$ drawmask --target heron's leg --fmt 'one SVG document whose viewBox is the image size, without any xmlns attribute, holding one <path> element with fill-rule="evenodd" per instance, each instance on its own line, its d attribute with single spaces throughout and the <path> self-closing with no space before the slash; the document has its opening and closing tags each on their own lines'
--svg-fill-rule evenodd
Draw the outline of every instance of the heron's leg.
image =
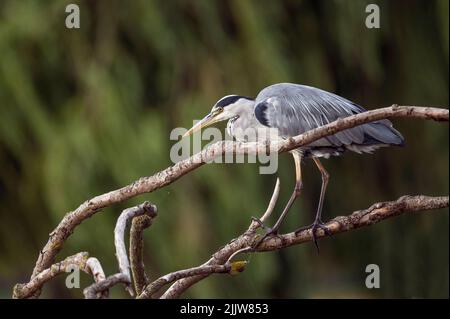
<svg viewBox="0 0 450 319">
<path fill-rule="evenodd" d="M 321 217 L 323 205 L 326 189 L 328 185 L 329 179 L 329 174 L 321 163 L 318 158 L 313 158 L 313 159 L 316 164 L 316 165 L 321 173 L 322 179 L 322 183 L 320 197 L 315 219 L 315 222 L 320 222 L 321 224 Z"/>
<path fill-rule="evenodd" d="M 312 234 L 313 240 L 317 248 L 319 250 L 316 237 L 316 229 L 321 228 L 327 235 L 331 235 L 329 231 L 324 224 L 321 219 L 323 205 L 325 194 L 329 179 L 329 174 L 321 163 L 318 158 L 313 158 L 316 165 L 321 173 L 322 179 L 321 193 L 320 194 L 319 202 L 314 223 L 308 226 L 300 228 L 295 231 L 296 234 L 304 230 L 312 228 Z"/>
<path fill-rule="evenodd" d="M 301 166 L 301 156 L 299 153 L 293 152 L 292 154 L 294 158 L 296 175 L 296 181 L 295 185 L 294 190 L 289 200 L 279 218 L 275 224 L 270 230 L 270 233 L 273 234 L 277 233 L 277 232 L 285 218 L 295 200 L 300 194 L 303 187 L 302 181 Z"/>
</svg>

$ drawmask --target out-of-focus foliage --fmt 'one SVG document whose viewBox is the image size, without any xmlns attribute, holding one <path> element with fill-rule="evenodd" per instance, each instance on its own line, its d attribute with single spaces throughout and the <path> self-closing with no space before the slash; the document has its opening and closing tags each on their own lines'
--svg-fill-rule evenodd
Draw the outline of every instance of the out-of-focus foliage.
<svg viewBox="0 0 450 319">
<path fill-rule="evenodd" d="M 171 165 L 169 132 L 177 126 L 188 127 L 209 110 L 219 97 L 232 93 L 254 96 L 265 86 L 278 82 L 294 82 L 317 86 L 344 96 L 370 109 L 392 104 L 448 106 L 448 57 L 449 41 L 448 1 L 255 1 L 106 1 L 78 1 L 81 12 L 81 29 L 65 29 L 65 5 L 75 1 L 1 0 L 0 8 L 0 297 L 9 297 L 13 283 L 28 280 L 38 253 L 49 233 L 66 213 L 88 198 L 119 187 Z M 244 273 L 234 277 L 216 275 L 202 282 L 187 292 L 189 297 L 448 297 L 448 211 L 442 210 L 434 213 L 396 218 L 372 227 L 320 241 L 321 255 L 309 244 L 274 253 L 253 255 Z M 256 164 L 210 164 L 189 174 L 168 187 L 102 211 L 78 227 L 57 258 L 85 250 L 102 260 L 108 275 L 116 271 L 112 233 L 119 211 L 148 199 L 158 206 L 160 214 L 153 226 L 146 232 L 146 266 L 152 278 L 171 271 L 200 264 L 216 249 L 246 229 L 251 217 L 264 211 L 275 181 L 276 175 L 259 175 Z M 408 141 L 403 149 L 382 149 L 372 156 L 351 154 L 323 162 L 332 174 L 324 210 L 326 219 L 406 194 L 448 195 L 448 126 L 431 122 L 401 119 L 393 121 Z M 305 193 L 292 210 L 283 230 L 291 230 L 312 220 L 320 189 L 320 177 L 312 163 L 304 164 Z M 277 211 L 285 204 L 294 182 L 293 162 L 288 154 L 280 158 L 281 194 Z M 44 297 L 81 297 L 81 290 L 66 290 L 62 277 L 44 289 Z M 381 269 L 381 289 L 369 290 L 364 285 L 366 264 L 377 263 Z M 381 10 L 381 29 L 367 29 L 364 24 L 367 3 L 377 3 Z M 114 296 L 124 296 L 123 288 L 114 288 Z M 84 285 L 92 279 L 84 277 Z"/>
</svg>

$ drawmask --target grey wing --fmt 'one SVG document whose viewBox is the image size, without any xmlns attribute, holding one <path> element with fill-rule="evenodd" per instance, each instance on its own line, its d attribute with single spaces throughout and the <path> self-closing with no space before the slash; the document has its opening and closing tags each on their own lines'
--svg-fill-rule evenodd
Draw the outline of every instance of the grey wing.
<svg viewBox="0 0 450 319">
<path fill-rule="evenodd" d="M 284 83 L 270 86 L 260 92 L 255 101 L 255 117 L 264 125 L 278 129 L 280 135 L 285 137 L 294 136 L 327 124 L 341 118 L 367 111 L 360 106 L 340 96 L 312 87 L 294 84 Z M 387 120 L 383 120 L 366 124 L 342 131 L 312 143 L 311 146 L 330 147 L 337 147 L 349 145 L 375 145 L 379 144 L 398 145 L 403 145 L 403 138 L 399 132 L 394 129 L 391 122 Z"/>
</svg>

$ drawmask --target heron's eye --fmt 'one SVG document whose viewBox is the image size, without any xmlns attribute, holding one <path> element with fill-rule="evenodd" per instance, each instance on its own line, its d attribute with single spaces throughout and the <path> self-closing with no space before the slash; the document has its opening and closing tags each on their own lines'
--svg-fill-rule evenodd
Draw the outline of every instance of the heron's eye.
<svg viewBox="0 0 450 319">
<path fill-rule="evenodd" d="M 224 111 L 223 107 L 217 107 L 216 109 L 215 107 L 214 114 L 217 115 Z"/>
</svg>

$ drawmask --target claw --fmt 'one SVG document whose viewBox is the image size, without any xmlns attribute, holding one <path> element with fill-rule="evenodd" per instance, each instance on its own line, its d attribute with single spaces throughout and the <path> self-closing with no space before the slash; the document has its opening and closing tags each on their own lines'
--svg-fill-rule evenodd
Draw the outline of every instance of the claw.
<svg viewBox="0 0 450 319">
<path fill-rule="evenodd" d="M 293 232 L 297 235 L 301 232 L 305 230 L 311 229 L 312 238 L 315 245 L 319 254 L 320 251 L 319 246 L 317 241 L 317 237 L 316 233 L 317 229 L 322 229 L 327 236 L 331 236 L 331 233 L 326 226 L 321 220 L 316 220 L 313 224 L 299 228 Z"/>
<path fill-rule="evenodd" d="M 254 249 L 260 245 L 267 237 L 274 236 L 278 236 L 278 230 L 276 229 L 265 226 L 259 219 L 252 217 L 252 221 L 253 220 L 259 224 L 265 231 L 265 234 L 253 245 L 253 249 Z"/>
</svg>

